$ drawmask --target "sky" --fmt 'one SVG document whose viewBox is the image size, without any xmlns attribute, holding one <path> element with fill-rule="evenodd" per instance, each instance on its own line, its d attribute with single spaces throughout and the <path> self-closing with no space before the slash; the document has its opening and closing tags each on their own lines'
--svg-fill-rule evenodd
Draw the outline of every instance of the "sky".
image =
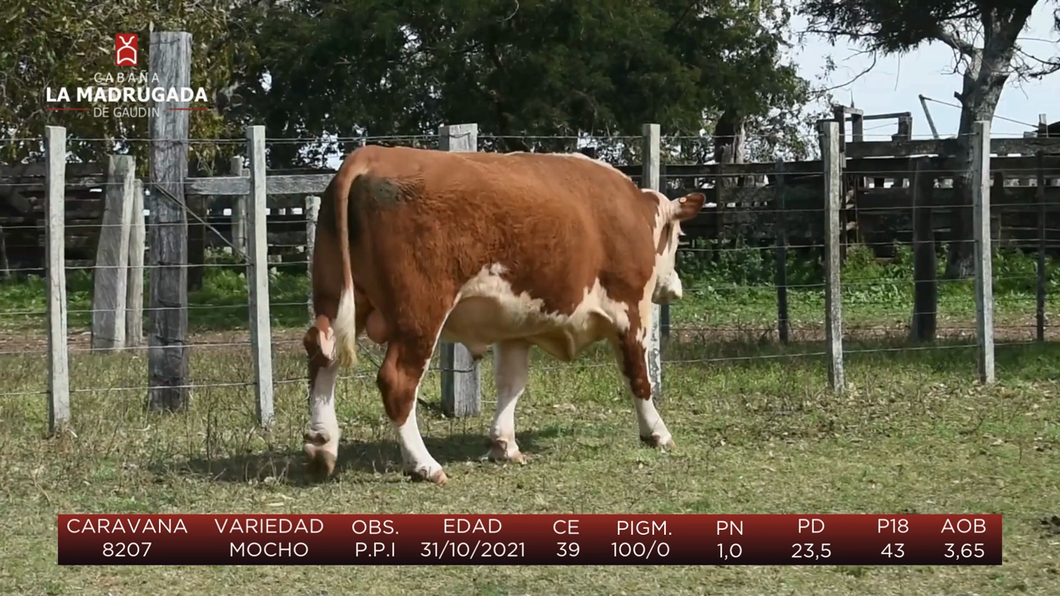
<svg viewBox="0 0 1060 596">
<path fill-rule="evenodd" d="M 866 114 L 900 112 L 913 113 L 913 138 L 931 138 L 931 130 L 917 96 L 921 95 L 950 104 L 958 104 L 953 94 L 961 89 L 961 76 L 953 73 L 953 50 L 940 43 L 933 43 L 901 56 L 879 56 L 873 69 L 853 82 L 832 91 L 834 100 L 848 106 L 852 103 Z M 1004 89 L 991 126 L 992 136 L 1019 136 L 1036 126 L 1039 114 L 1046 114 L 1049 122 L 1060 121 L 1060 73 L 1055 73 L 1040 80 L 1018 83 L 1011 79 Z M 807 37 L 804 46 L 795 52 L 801 76 L 816 82 L 823 70 L 827 56 L 832 56 L 837 68 L 824 82 L 829 86 L 840 85 L 853 79 L 873 62 L 871 56 L 857 54 L 854 46 L 838 41 L 834 47 L 821 37 Z M 1055 56 L 1060 49 L 1053 19 L 1054 3 L 1039 2 L 1019 40 L 1026 53 L 1044 58 Z M 928 101 L 927 105 L 940 136 L 945 138 L 957 134 L 960 109 Z M 865 122 L 865 140 L 887 140 L 898 130 L 895 119 Z M 801 31 L 807 26 L 804 19 L 794 18 L 793 31 Z M 1020 125 L 1000 117 L 1027 123 Z"/>
</svg>

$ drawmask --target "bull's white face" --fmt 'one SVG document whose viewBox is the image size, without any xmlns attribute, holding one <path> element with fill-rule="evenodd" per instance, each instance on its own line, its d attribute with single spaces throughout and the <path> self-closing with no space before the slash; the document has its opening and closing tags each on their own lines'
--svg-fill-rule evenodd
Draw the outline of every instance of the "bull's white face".
<svg viewBox="0 0 1060 596">
<path fill-rule="evenodd" d="M 670 200 L 660 193 L 653 190 L 643 191 L 653 196 L 659 201 L 659 213 L 656 219 L 655 232 L 657 250 L 655 256 L 656 285 L 653 289 L 651 300 L 658 304 L 666 304 L 681 299 L 683 295 L 683 287 L 680 277 L 675 268 L 677 251 L 680 237 L 684 234 L 681 230 L 681 222 L 690 219 L 700 212 L 706 197 L 700 193 L 693 193 L 677 199 Z"/>
</svg>

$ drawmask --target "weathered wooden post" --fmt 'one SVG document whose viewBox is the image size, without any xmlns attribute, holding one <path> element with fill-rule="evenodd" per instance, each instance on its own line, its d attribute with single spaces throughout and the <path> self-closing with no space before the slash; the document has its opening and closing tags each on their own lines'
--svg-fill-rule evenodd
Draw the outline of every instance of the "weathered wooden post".
<svg viewBox="0 0 1060 596">
<path fill-rule="evenodd" d="M 775 218 L 775 284 L 777 293 L 778 337 L 781 344 L 787 344 L 789 340 L 789 318 L 787 270 L 786 266 L 787 248 L 786 195 L 784 168 L 784 162 L 780 159 L 776 159 L 775 198 L 773 203 Z"/>
<path fill-rule="evenodd" d="M 661 323 L 662 315 L 660 305 L 653 303 L 647 355 L 646 355 L 652 399 L 658 405 L 662 403 L 664 397 L 663 382 L 663 369 L 661 359 Z M 642 129 L 642 166 L 641 187 L 650 189 L 659 190 L 660 182 L 660 149 L 661 137 L 659 124 L 643 124 Z"/>
<path fill-rule="evenodd" d="M 839 124 L 833 120 L 821 122 L 824 189 L 825 221 L 825 267 L 826 273 L 825 298 L 826 341 L 827 345 L 829 382 L 832 390 L 840 393 L 845 388 L 843 352 L 841 292 L 841 219 L 840 214 L 842 207 L 842 155 L 840 151 Z"/>
<path fill-rule="evenodd" d="M 456 417 L 478 416 L 481 412 L 481 369 L 465 346 L 459 343 L 443 343 L 440 347 L 440 358 L 442 371 L 441 386 L 442 394 L 441 403 L 443 411 L 447 416 Z M 446 151 L 456 151 L 473 152 L 477 151 L 477 124 L 444 125 L 439 127 L 439 149 Z"/>
<path fill-rule="evenodd" d="M 1036 303 L 1036 341 L 1045 342 L 1047 268 L 1046 259 L 1047 237 L 1046 218 L 1047 210 L 1045 168 L 1044 151 L 1037 151 L 1036 181 L 1037 185 L 1036 192 L 1038 220 L 1037 238 Z"/>
<path fill-rule="evenodd" d="M 134 201 L 135 157 L 126 155 L 109 155 L 108 159 L 106 188 L 104 194 L 105 204 L 95 262 L 91 336 L 91 349 L 107 352 L 124 350 L 126 343 L 126 320 L 128 269 Z"/>
<path fill-rule="evenodd" d="M 973 124 L 973 157 L 971 178 L 973 215 L 976 310 L 977 329 L 978 369 L 980 384 L 990 384 L 995 381 L 993 305 L 990 203 L 990 121 L 978 121 Z"/>
<path fill-rule="evenodd" d="M 930 173 L 932 161 L 929 157 L 914 158 L 912 193 L 912 234 L 914 295 L 911 328 L 911 337 L 914 341 L 933 342 L 936 336 L 938 291 L 937 270 L 937 256 L 935 250 L 932 206 L 934 183 L 934 174 Z"/>
<path fill-rule="evenodd" d="M 46 235 L 48 346 L 48 433 L 55 434 L 70 421 L 70 396 L 67 333 L 67 306 L 65 262 L 65 185 L 66 151 L 66 131 L 64 127 L 46 126 L 45 148 L 46 152 L 46 194 L 45 201 Z"/>
<path fill-rule="evenodd" d="M 125 318 L 126 347 L 140 347 L 143 342 L 144 261 L 146 244 L 146 231 L 144 209 L 144 191 L 141 179 L 133 179 L 133 202 L 131 224 L 129 228 L 129 247 L 127 292 Z"/>
<path fill-rule="evenodd" d="M 231 213 L 232 243 L 236 257 L 246 255 L 247 240 L 246 231 L 247 207 L 247 195 L 235 195 L 233 199 Z M 249 171 L 243 167 L 245 160 L 240 156 L 232 156 L 230 163 L 230 172 L 232 176 L 249 177 Z"/>
<path fill-rule="evenodd" d="M 189 120 L 188 102 L 154 101 L 155 112 L 150 119 L 151 146 L 150 151 L 150 211 L 153 225 L 149 231 L 151 273 L 150 278 L 150 323 L 148 359 L 149 378 L 148 409 L 155 411 L 176 411 L 188 406 L 189 352 L 187 345 L 188 312 L 187 277 L 188 251 L 188 228 L 184 197 L 184 181 L 187 176 Z M 164 89 L 190 87 L 191 51 L 191 34 L 186 32 L 152 32 L 150 36 L 149 64 L 152 79 L 157 78 L 155 85 Z"/>
<path fill-rule="evenodd" d="M 306 242 L 307 268 L 308 308 L 309 320 L 311 324 L 315 318 L 312 284 L 313 255 L 315 248 L 315 242 L 317 222 L 321 200 L 319 196 L 309 196 L 305 197 L 306 231 L 307 238 Z"/>
<path fill-rule="evenodd" d="M 268 262 L 266 165 L 265 158 L 265 126 L 250 126 L 247 130 L 250 182 L 250 193 L 248 203 L 248 270 L 247 279 L 250 304 L 249 319 L 256 385 L 256 411 L 259 425 L 270 428 L 274 421 L 274 404 L 271 344 L 271 322 L 269 296 Z"/>
</svg>

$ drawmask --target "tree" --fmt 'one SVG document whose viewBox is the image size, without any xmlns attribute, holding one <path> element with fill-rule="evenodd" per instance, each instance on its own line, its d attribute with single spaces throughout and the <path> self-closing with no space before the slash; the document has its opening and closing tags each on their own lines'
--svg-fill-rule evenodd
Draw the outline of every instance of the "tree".
<svg viewBox="0 0 1060 596">
<path fill-rule="evenodd" d="M 1018 39 L 1038 1 L 1057 3 L 1056 0 L 840 0 L 805 0 L 800 10 L 810 21 L 809 31 L 825 35 L 832 41 L 839 37 L 851 39 L 869 52 L 906 53 L 925 43 L 940 42 L 952 49 L 955 57 L 955 69 L 963 75 L 962 89 L 954 94 L 962 105 L 955 156 L 963 165 L 953 185 L 960 204 L 952 231 L 948 253 L 946 274 L 950 277 L 969 277 L 974 271 L 972 237 L 971 182 L 972 145 L 970 136 L 974 121 L 991 120 L 1004 87 L 1011 78 L 1040 78 L 1060 70 L 1060 56 L 1046 57 L 1031 56 L 1022 50 Z M 1060 31 L 1060 10 L 1055 24 Z"/>
<path fill-rule="evenodd" d="M 739 108 L 742 119 L 762 124 L 803 104 L 809 88 L 781 53 L 788 14 L 778 8 L 727 0 L 660 0 L 652 2 L 613 0 L 296 0 L 262 14 L 256 45 L 260 58 L 249 65 L 238 92 L 245 99 L 240 111 L 262 115 L 271 136 L 426 134 L 445 122 L 478 122 L 483 136 L 479 143 L 485 150 L 511 150 L 541 147 L 544 141 L 525 136 L 558 135 L 638 136 L 644 122 L 659 122 L 665 133 L 697 136 L 725 110 Z M 293 145 L 282 159 L 308 161 Z M 270 160 L 281 159 L 281 152 L 270 150 Z"/>
<path fill-rule="evenodd" d="M 86 3 L 63 0 L 4 0 L 0 5 L 0 62 L 0 133 L 9 139 L 31 139 L 43 137 L 44 125 L 60 125 L 68 128 L 70 154 L 83 161 L 93 161 L 115 152 L 135 154 L 142 168 L 146 168 L 146 143 L 122 139 L 144 139 L 149 136 L 147 118 L 96 117 L 90 112 L 48 112 L 45 88 L 93 86 L 95 73 L 114 74 L 121 69 L 114 66 L 113 48 L 115 33 L 139 33 L 141 58 L 137 69 L 145 71 L 150 28 L 192 32 L 192 87 L 204 87 L 209 94 L 231 79 L 236 56 L 254 52 L 245 28 L 239 26 L 239 12 L 250 5 L 242 0 L 98 0 Z M 242 136 L 237 123 L 225 121 L 217 111 L 197 111 L 191 113 L 191 138 Z M 40 153 L 40 141 L 9 141 L 0 146 L 0 161 L 17 162 Z M 211 163 L 218 152 L 232 150 L 221 145 L 196 143 L 189 149 L 194 158 Z"/>
</svg>

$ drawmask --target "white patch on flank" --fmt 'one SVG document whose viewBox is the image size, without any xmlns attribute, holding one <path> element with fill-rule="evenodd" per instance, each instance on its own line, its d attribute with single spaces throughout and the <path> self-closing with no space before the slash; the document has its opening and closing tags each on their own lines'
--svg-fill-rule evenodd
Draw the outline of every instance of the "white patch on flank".
<svg viewBox="0 0 1060 596">
<path fill-rule="evenodd" d="M 329 366 L 318 370 L 312 386 L 310 400 L 310 428 L 313 433 L 326 433 L 329 441 L 322 447 L 326 452 L 337 456 L 340 433 L 335 410 L 335 391 L 339 367 L 334 363 Z"/>
<path fill-rule="evenodd" d="M 464 343 L 474 353 L 483 353 L 485 347 L 509 339 L 526 339 L 562 361 L 570 361 L 588 345 L 604 338 L 614 331 L 623 332 L 631 327 L 627 305 L 610 298 L 597 278 L 591 287 L 585 289 L 582 300 L 569 316 L 554 312 L 544 312 L 544 301 L 531 296 L 526 292 L 516 295 L 509 282 L 501 277 L 506 270 L 503 265 L 496 263 L 485 267 L 474 277 L 462 286 L 457 296 L 456 305 L 448 317 L 441 336 L 444 340 Z"/>
</svg>

